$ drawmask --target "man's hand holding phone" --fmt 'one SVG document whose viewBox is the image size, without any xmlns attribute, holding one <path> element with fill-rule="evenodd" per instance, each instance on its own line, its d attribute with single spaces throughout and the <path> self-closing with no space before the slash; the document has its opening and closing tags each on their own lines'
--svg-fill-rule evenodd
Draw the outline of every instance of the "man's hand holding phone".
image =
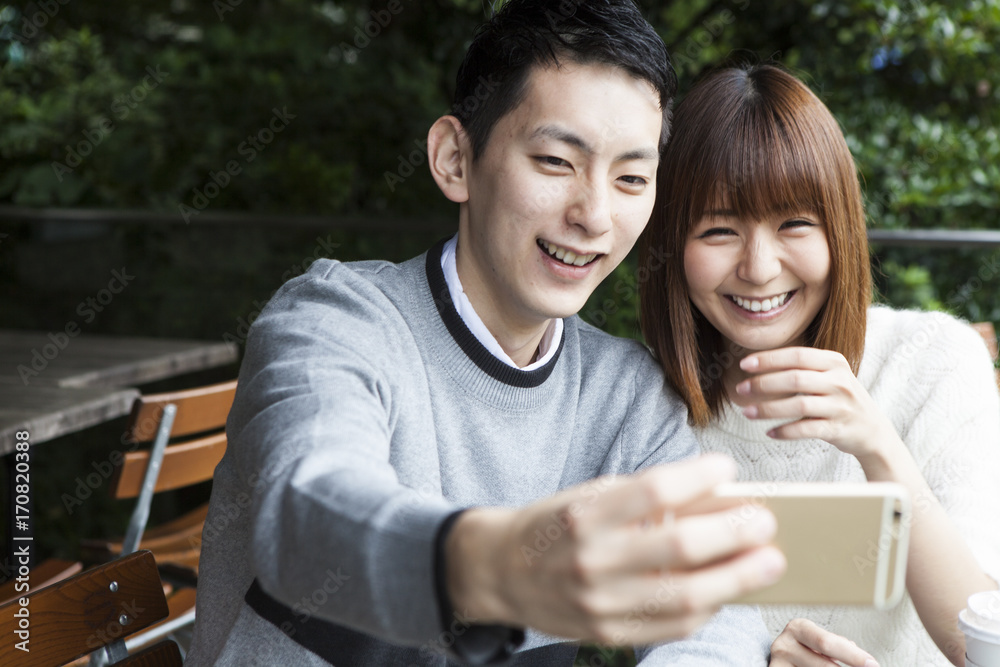
<svg viewBox="0 0 1000 667">
<path fill-rule="evenodd" d="M 698 629 L 722 604 L 777 582 L 786 569 L 785 557 L 771 543 L 777 527 L 773 516 L 765 508 L 748 521 L 738 519 L 739 508 L 697 510 L 693 503 L 710 495 L 714 488 L 735 478 L 735 464 L 725 456 L 711 455 L 649 469 L 635 476 L 599 478 L 518 510 L 485 508 L 468 510 L 456 522 L 446 544 L 448 590 L 455 609 L 478 622 L 532 627 L 552 635 L 616 645 L 652 643 L 684 636 Z M 635 609 L 641 610 L 642 623 L 636 623 Z"/>
</svg>

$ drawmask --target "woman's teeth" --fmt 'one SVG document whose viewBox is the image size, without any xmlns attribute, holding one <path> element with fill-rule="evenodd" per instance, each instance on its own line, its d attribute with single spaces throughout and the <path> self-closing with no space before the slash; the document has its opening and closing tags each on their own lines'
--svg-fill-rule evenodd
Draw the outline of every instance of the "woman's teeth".
<svg viewBox="0 0 1000 667">
<path fill-rule="evenodd" d="M 736 304 L 745 310 L 752 312 L 766 312 L 783 304 L 790 293 L 787 292 L 767 299 L 760 300 L 754 299 L 747 299 L 737 296 L 730 297 Z"/>
<path fill-rule="evenodd" d="M 567 264 L 577 266 L 583 266 L 592 261 L 597 257 L 597 253 L 582 255 L 578 255 L 573 252 L 566 249 L 539 239 L 539 245 L 550 255 Z"/>
</svg>

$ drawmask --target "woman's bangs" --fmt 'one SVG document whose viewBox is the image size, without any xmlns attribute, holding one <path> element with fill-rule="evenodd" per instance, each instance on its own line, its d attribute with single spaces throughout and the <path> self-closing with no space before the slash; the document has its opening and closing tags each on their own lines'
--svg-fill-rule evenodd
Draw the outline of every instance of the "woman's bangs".
<svg viewBox="0 0 1000 667">
<path fill-rule="evenodd" d="M 728 135 L 726 145 L 714 147 L 721 159 L 714 180 L 714 191 L 709 201 L 714 209 L 729 212 L 742 220 L 759 221 L 775 214 L 790 214 L 812 212 L 821 216 L 824 200 L 822 184 L 824 180 L 815 148 L 803 141 L 797 143 L 778 119 L 770 118 L 748 118 Z"/>
</svg>

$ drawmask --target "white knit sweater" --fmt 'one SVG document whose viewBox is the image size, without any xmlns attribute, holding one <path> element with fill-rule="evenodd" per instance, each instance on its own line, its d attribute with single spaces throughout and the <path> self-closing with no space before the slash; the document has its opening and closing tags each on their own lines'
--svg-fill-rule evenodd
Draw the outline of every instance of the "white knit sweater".
<svg viewBox="0 0 1000 667">
<path fill-rule="evenodd" d="M 986 573 L 1000 581 L 1000 402 L 991 361 L 980 336 L 967 325 L 945 314 L 870 308 L 865 351 L 858 378 L 891 421 L 910 450 L 932 491 L 958 528 Z M 857 459 L 820 440 L 777 441 L 765 434 L 780 421 L 749 421 L 729 402 L 721 416 L 708 427 L 697 430 L 703 450 L 727 452 L 737 460 L 741 480 L 864 482 L 865 476 Z M 768 629 L 777 637 L 791 618 L 804 617 L 831 631 L 847 637 L 872 654 L 882 667 L 909 667 L 950 664 L 925 632 L 908 593 L 899 605 L 887 612 L 851 607 L 763 606 L 761 610 Z"/>
</svg>

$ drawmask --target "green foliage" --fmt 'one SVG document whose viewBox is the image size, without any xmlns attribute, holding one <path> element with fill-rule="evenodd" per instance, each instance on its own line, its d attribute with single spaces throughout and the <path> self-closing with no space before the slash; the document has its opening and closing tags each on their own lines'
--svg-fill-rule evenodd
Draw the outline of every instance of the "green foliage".
<svg viewBox="0 0 1000 667">
<path fill-rule="evenodd" d="M 220 0 L 211 3 L 159 2 L 67 3 L 45 13 L 35 5 L 9 5 L 0 12 L 0 201 L 31 206 L 82 206 L 143 208 L 174 212 L 195 222 L 200 209 L 367 216 L 455 215 L 426 173 L 424 139 L 430 122 L 449 108 L 454 71 L 485 5 L 477 0 L 398 1 Z M 776 60 L 804 77 L 840 120 L 863 177 L 871 225 L 892 228 L 972 228 L 993 226 L 1000 195 L 1000 111 L 995 44 L 1000 42 L 1000 6 L 987 0 L 964 3 L 870 0 L 794 2 L 764 8 L 747 0 L 698 0 L 689 3 L 643 2 L 670 49 L 685 91 L 707 69 L 727 59 Z M 992 289 L 983 289 L 959 303 L 946 297 L 968 279 L 954 256 L 880 249 L 882 297 L 893 303 L 948 308 L 968 318 L 985 311 Z M 584 316 L 612 332 L 635 336 L 634 303 L 626 303 L 623 285 L 635 282 L 633 260 L 590 300 Z M 280 133 L 267 134 L 276 110 L 290 118 Z M 372 239 L 376 257 L 384 239 Z"/>
</svg>

